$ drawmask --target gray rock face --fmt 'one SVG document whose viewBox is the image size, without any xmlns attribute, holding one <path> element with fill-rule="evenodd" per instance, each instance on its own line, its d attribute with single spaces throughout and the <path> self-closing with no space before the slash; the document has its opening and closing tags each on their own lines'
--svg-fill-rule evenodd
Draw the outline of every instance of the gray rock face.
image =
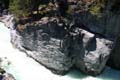
<svg viewBox="0 0 120 80">
<path fill-rule="evenodd" d="M 120 26 L 119 28 L 120 22 L 120 9 L 119 4 L 120 6 L 120 1 L 118 0 L 105 0 L 106 2 L 105 1 L 105 6 L 104 8 L 100 14 L 101 15 L 96 16 L 98 15 L 93 15 L 89 10 L 87 11 L 79 12 L 79 10 L 75 13 L 73 18 L 77 21 L 74 22 L 79 26 L 83 25 L 87 28 L 93 32 L 98 33 L 104 36 L 109 37 L 115 37 L 119 35 L 120 31 Z M 74 10 L 79 9 L 79 1 L 82 1 L 80 0 L 67 0 L 69 1 L 76 2 L 76 5 L 69 5 L 70 8 Z M 91 0 L 89 1 L 93 1 L 95 0 Z"/>
<path fill-rule="evenodd" d="M 87 12 L 83 13 L 82 12 L 79 16 L 78 18 L 77 16 L 77 20 L 80 21 L 79 24 L 81 21 L 82 24 L 92 31 L 96 33 L 98 33 L 107 37 L 116 37 L 120 32 L 120 26 L 119 28 L 120 22 L 120 15 L 118 14 L 114 14 L 110 12 L 102 13 L 104 14 L 100 17 L 97 17 Z"/>
<path fill-rule="evenodd" d="M 12 45 L 22 51 L 24 51 L 27 55 L 31 57 L 52 71 L 57 74 L 64 74 L 68 71 L 73 67 L 77 68 L 83 72 L 83 73 L 96 76 L 97 75 L 101 73 L 105 67 L 106 62 L 108 61 L 108 65 L 114 68 L 119 69 L 120 69 L 120 62 L 119 55 L 120 57 L 119 50 L 120 46 L 119 37 L 117 40 L 114 48 L 111 53 L 113 42 L 108 39 L 110 37 L 113 41 L 114 37 L 117 37 L 120 32 L 120 10 L 119 5 L 120 1 L 116 0 L 106 0 L 106 4 L 104 9 L 102 13 L 99 17 L 91 14 L 88 10 L 87 8 L 93 3 L 91 1 L 90 4 L 86 5 L 85 6 L 83 2 L 87 3 L 87 0 L 59 0 L 55 3 L 58 8 L 56 8 L 54 12 L 53 10 L 49 13 L 47 13 L 47 16 L 52 16 L 51 18 L 47 17 L 41 18 L 41 20 L 37 23 L 33 25 L 31 24 L 26 24 L 22 26 L 22 25 L 16 28 L 14 24 L 13 16 L 10 15 L 10 16 L 3 18 L 3 21 L 6 25 L 11 31 L 11 41 Z M 69 13 L 68 14 L 70 15 L 67 15 L 67 8 L 69 8 L 74 11 Z M 53 15 L 57 16 L 59 14 L 59 18 L 54 18 Z M 46 4 L 50 1 L 49 0 L 45 0 Z M 64 22 L 60 22 L 60 18 L 65 20 L 62 21 Z M 117 8 L 112 8 L 116 6 L 117 3 Z M 65 17 L 69 16 L 70 21 L 69 19 Z M 60 17 L 61 14 L 62 17 Z M 80 2 L 83 1 L 82 3 Z"/>
<path fill-rule="evenodd" d="M 84 53 L 84 57 L 82 57 L 83 62 L 85 67 L 84 70 L 85 73 L 90 74 L 96 75 L 101 73 L 101 72 L 104 68 L 107 60 L 108 60 L 110 54 L 110 50 L 111 50 L 109 47 L 112 43 L 108 40 L 98 37 L 96 38 L 94 38 L 90 43 L 89 42 L 87 46 L 83 48 Z"/>
<path fill-rule="evenodd" d="M 12 33 L 11 38 L 11 42 L 12 40 L 13 45 L 21 50 L 26 52 L 28 56 L 30 56 L 40 63 L 44 65 L 48 68 L 52 70 L 54 72 L 60 74 L 64 74 L 66 72 L 72 67 L 73 63 L 71 59 L 72 58 L 70 58 L 65 54 L 67 53 L 62 52 L 61 48 L 63 47 L 61 46 L 64 38 L 66 34 L 66 33 L 65 29 L 61 26 L 57 25 L 55 22 L 49 22 L 45 24 L 43 24 L 43 23 L 36 26 L 27 26 L 27 28 L 22 32 Z M 11 31 L 12 32 L 16 30 Z M 26 51 L 27 50 L 29 51 Z"/>
<path fill-rule="evenodd" d="M 120 70 L 120 38 L 119 36 L 116 40 L 115 46 L 114 47 L 112 51 L 111 52 L 110 58 L 109 59 L 107 63 L 107 64 L 113 68 L 118 69 Z"/>
<path fill-rule="evenodd" d="M 110 0 L 112 1 L 107 0 L 109 1 L 106 0 L 107 2 L 105 7 L 102 13 L 99 17 L 91 14 L 91 13 L 87 11 L 87 12 L 78 13 L 77 15 L 77 12 L 74 16 L 74 19 L 77 26 L 82 26 L 80 25 L 84 26 L 81 28 L 86 29 L 87 27 L 87 29 L 95 34 L 98 34 L 102 36 L 112 38 L 114 41 L 116 36 L 117 38 L 120 33 L 120 13 L 119 15 L 120 11 L 120 6 L 119 8 L 120 1 L 116 0 Z M 113 50 L 112 51 L 110 55 L 110 58 L 108 62 L 108 65 L 115 69 L 120 69 L 120 65 L 119 52 L 119 42 L 118 39 Z M 100 42 L 102 41 L 97 39 L 97 40 L 95 41 Z M 76 7 L 77 9 L 77 5 L 75 5 L 74 8 Z M 101 50 L 104 51 L 105 47 L 104 49 Z M 104 41 L 103 44 L 105 44 Z M 114 8 L 116 7 L 117 9 Z M 103 39 L 105 39 L 104 37 Z"/>
<path fill-rule="evenodd" d="M 38 62 L 42 64 L 57 74 L 64 74 L 68 71 L 73 67 L 77 67 L 79 69 L 84 73 L 92 75 L 96 75 L 100 73 L 104 68 L 110 54 L 110 53 L 112 42 L 106 39 L 82 29 L 78 28 L 74 29 L 73 32 L 67 32 L 66 29 L 63 28 L 65 27 L 57 24 L 60 24 L 53 21 L 52 22 L 48 21 L 47 23 L 43 24 L 44 23 L 34 26 L 26 26 L 26 30 L 25 28 L 21 33 L 18 29 L 11 30 L 11 41 L 14 46 L 19 49 L 25 52 L 26 52 L 26 54 L 34 59 Z"/>
<path fill-rule="evenodd" d="M 110 53 L 112 45 L 113 44 L 112 41 L 110 41 L 97 35 L 95 35 L 89 32 L 78 28 L 78 29 L 75 30 L 76 33 L 72 33 L 71 36 L 72 34 L 71 38 L 66 38 L 69 40 L 65 41 L 67 42 L 63 44 L 67 45 L 65 44 L 70 44 L 70 46 L 67 46 L 68 51 L 70 51 L 69 54 L 71 58 L 72 56 L 75 62 L 76 67 L 82 71 L 82 72 L 86 74 L 95 75 L 93 76 L 100 74 L 101 72 L 104 68 L 107 60 L 108 60 Z"/>
</svg>

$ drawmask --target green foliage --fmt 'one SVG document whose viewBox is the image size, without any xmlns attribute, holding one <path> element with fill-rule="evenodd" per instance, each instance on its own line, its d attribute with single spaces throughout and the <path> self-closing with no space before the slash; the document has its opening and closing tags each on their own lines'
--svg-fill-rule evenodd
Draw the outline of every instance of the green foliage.
<svg viewBox="0 0 120 80">
<path fill-rule="evenodd" d="M 101 15 L 101 9 L 104 8 L 104 2 L 105 4 L 104 0 L 96 0 L 96 2 L 92 4 L 92 5 L 89 9 L 89 11 L 92 15 L 99 16 Z"/>
<path fill-rule="evenodd" d="M 10 0 L 9 10 L 16 16 L 16 18 L 20 19 L 19 18 L 25 17 L 31 14 L 35 11 L 37 11 L 41 2 L 41 0 Z"/>
<path fill-rule="evenodd" d="M 9 8 L 12 13 L 18 18 L 27 16 L 29 14 L 30 10 L 31 6 L 30 8 L 31 4 L 31 0 L 10 0 L 10 4 Z"/>
</svg>

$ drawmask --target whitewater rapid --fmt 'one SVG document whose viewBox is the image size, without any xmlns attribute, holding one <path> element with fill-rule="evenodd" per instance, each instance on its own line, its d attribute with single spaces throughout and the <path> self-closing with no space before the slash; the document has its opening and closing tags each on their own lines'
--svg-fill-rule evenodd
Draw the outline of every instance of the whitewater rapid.
<svg viewBox="0 0 120 80">
<path fill-rule="evenodd" d="M 21 52 L 18 50 L 12 47 L 11 43 L 10 42 L 10 33 L 9 29 L 6 28 L 4 24 L 0 22 L 0 56 L 3 60 L 2 64 L 1 64 L 4 69 L 8 72 L 12 74 L 16 79 L 17 80 L 120 80 L 120 71 L 118 71 L 111 69 L 107 67 L 103 73 L 103 74 L 97 77 L 88 76 L 82 75 L 79 71 L 75 70 L 70 71 L 67 75 L 63 76 L 56 75 L 52 73 L 47 69 L 43 66 L 38 63 L 32 59 L 28 57 L 25 53 Z"/>
</svg>

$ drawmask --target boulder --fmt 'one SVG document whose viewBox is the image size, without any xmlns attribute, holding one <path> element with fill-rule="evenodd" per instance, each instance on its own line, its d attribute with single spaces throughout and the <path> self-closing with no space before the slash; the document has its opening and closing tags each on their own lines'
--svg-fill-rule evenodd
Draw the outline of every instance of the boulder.
<svg viewBox="0 0 120 80">
<path fill-rule="evenodd" d="M 103 38 L 98 35 L 96 35 L 85 30 L 77 28 L 74 33 L 70 33 L 72 34 L 67 38 L 66 37 L 66 41 L 64 41 L 65 46 L 64 50 L 69 51 L 69 56 L 73 59 L 75 66 L 76 67 L 82 71 L 83 73 L 95 76 L 101 73 L 105 67 L 106 65 L 106 63 L 108 59 L 112 48 L 113 42 L 107 39 Z M 65 45 L 70 45 L 68 46 Z"/>
</svg>

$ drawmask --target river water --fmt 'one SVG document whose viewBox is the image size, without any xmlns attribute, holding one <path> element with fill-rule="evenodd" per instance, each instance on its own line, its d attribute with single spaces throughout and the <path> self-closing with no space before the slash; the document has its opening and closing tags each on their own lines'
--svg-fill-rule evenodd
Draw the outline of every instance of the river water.
<svg viewBox="0 0 120 80">
<path fill-rule="evenodd" d="M 69 73 L 64 76 L 62 76 L 56 75 L 52 73 L 47 69 L 41 65 L 36 62 L 32 59 L 27 56 L 26 55 L 25 53 L 21 52 L 18 50 L 13 48 L 10 42 L 10 33 L 9 29 L 6 28 L 3 23 L 0 23 L 0 56 L 3 60 L 2 64 L 1 65 L 5 70 L 13 75 L 16 79 L 17 80 L 120 80 L 120 71 L 114 70 L 108 67 L 106 67 L 105 71 L 99 76 L 98 77 L 86 76 L 80 73 L 79 71 L 75 70 L 70 71 Z"/>
</svg>

